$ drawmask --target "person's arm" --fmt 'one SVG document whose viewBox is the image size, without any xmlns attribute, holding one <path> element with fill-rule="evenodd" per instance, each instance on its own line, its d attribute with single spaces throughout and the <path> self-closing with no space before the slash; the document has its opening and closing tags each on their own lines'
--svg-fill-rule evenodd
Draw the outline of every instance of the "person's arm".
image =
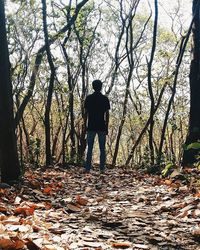
<svg viewBox="0 0 200 250">
<path fill-rule="evenodd" d="M 88 112 L 85 108 L 85 115 L 84 120 L 84 124 L 85 130 L 87 128 L 88 118 Z"/>
<path fill-rule="evenodd" d="M 88 112 L 87 107 L 88 103 L 87 102 L 87 97 L 84 103 L 84 112 L 85 110 L 83 120 L 85 130 L 87 128 L 88 118 Z"/>
<path fill-rule="evenodd" d="M 108 131 L 109 119 L 109 111 L 108 109 L 105 113 L 105 123 Z"/>
</svg>

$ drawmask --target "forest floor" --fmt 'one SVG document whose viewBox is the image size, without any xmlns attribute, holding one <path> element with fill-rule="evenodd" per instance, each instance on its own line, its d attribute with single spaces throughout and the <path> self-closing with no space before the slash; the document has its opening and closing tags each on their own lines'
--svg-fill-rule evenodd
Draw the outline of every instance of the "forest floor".
<svg viewBox="0 0 200 250">
<path fill-rule="evenodd" d="M 89 174 L 85 174 L 78 168 L 64 169 L 56 167 L 43 170 L 26 171 L 22 183 L 11 186 L 1 184 L 0 193 L 0 249 L 40 249 L 44 250 L 77 249 L 84 250 L 97 249 L 138 249 L 165 250 L 200 249 L 200 193 L 197 187 L 193 186 L 194 177 L 189 176 L 189 180 L 178 178 L 176 174 L 172 177 L 163 179 L 159 176 L 153 176 L 119 168 L 107 170 L 105 174 L 100 174 L 97 168 Z"/>
</svg>

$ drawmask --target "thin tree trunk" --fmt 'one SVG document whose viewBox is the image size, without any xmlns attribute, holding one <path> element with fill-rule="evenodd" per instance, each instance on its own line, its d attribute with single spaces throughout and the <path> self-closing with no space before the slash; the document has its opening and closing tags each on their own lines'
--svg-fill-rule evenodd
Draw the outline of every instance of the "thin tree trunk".
<svg viewBox="0 0 200 250">
<path fill-rule="evenodd" d="M 45 109 L 45 118 L 44 122 L 45 126 L 45 142 L 46 162 L 46 166 L 51 165 L 53 162 L 51 150 L 51 141 L 50 132 L 51 134 L 50 125 L 50 115 L 52 100 L 53 91 L 54 85 L 55 73 L 55 69 L 51 53 L 50 48 L 48 33 L 47 24 L 47 17 L 46 8 L 47 8 L 46 4 L 46 0 L 42 0 L 42 4 L 43 22 L 43 26 L 45 41 L 45 47 L 47 55 L 47 57 L 51 72 L 49 86 L 48 88 L 47 101 Z"/>
<path fill-rule="evenodd" d="M 112 165 L 116 165 L 117 158 L 119 149 L 119 145 L 123 127 L 125 122 L 127 111 L 127 107 L 129 95 L 129 90 L 133 72 L 134 68 L 134 64 L 133 53 L 134 50 L 137 46 L 141 38 L 141 35 L 134 45 L 133 44 L 133 19 L 135 15 L 137 7 L 139 3 L 139 1 L 136 1 L 131 8 L 127 20 L 128 18 L 128 25 L 126 29 L 126 51 L 128 60 L 129 68 L 129 72 L 127 81 L 126 86 L 125 95 L 123 105 L 123 111 L 121 121 L 118 130 L 115 147 L 114 153 L 112 161 Z M 123 22 L 123 26 L 125 26 L 124 20 L 121 16 Z M 141 34 L 142 34 L 144 30 L 143 30 Z M 134 9 L 134 13 L 133 11 Z"/>
<path fill-rule="evenodd" d="M 10 67 L 8 47 L 6 32 L 5 16 L 4 1 L 0 1 L 0 61 L 0 158 L 1 180 L 3 182 L 8 182 L 18 180 L 20 173 L 20 168 L 18 156 L 17 149 L 16 137 L 14 129 L 13 103 L 12 94 L 12 86 L 10 74 Z"/>
<path fill-rule="evenodd" d="M 61 125 L 59 125 L 55 134 L 54 139 L 53 137 L 52 150 L 52 156 L 55 157 L 56 155 L 57 150 L 58 140 L 61 129 Z"/>
<path fill-rule="evenodd" d="M 150 97 L 151 102 L 150 113 L 150 120 L 149 139 L 149 143 L 150 153 L 151 165 L 155 164 L 154 163 L 154 152 L 153 139 L 153 135 L 154 119 L 153 119 L 155 112 L 154 113 L 155 105 L 154 95 L 153 93 L 151 77 L 152 79 L 152 66 L 155 52 L 156 48 L 157 31 L 158 17 L 158 2 L 159 1 L 155 0 L 155 15 L 154 22 L 153 37 L 152 48 L 151 52 L 150 61 L 146 64 L 148 64 L 148 89 Z"/>
<path fill-rule="evenodd" d="M 132 147 L 130 152 L 127 158 L 125 165 L 129 165 L 132 158 L 134 154 L 135 150 L 140 142 L 143 136 L 147 130 L 149 126 L 151 120 L 150 117 L 149 117 L 144 127 L 140 133 L 135 143 Z M 166 84 L 165 84 L 162 89 L 158 98 L 157 103 L 155 106 L 153 115 L 155 115 L 156 112 L 159 106 L 162 99 L 162 97 L 164 93 L 165 87 L 166 89 Z"/>
<path fill-rule="evenodd" d="M 66 50 L 65 46 L 70 35 L 70 31 L 69 29 L 68 35 L 65 39 L 64 43 L 61 45 L 66 62 L 67 66 L 68 81 L 69 93 L 69 106 L 70 124 L 70 138 L 71 142 L 70 153 L 70 157 L 73 162 L 75 157 L 76 152 L 75 147 L 76 149 L 75 140 L 75 135 L 74 112 L 74 89 L 73 78 L 71 72 L 70 64 L 70 60 Z"/>
</svg>

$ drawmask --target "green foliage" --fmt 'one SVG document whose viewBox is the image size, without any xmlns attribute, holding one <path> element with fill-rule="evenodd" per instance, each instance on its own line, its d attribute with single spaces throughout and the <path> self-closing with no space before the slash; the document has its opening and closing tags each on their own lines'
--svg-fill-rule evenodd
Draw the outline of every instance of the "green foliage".
<svg viewBox="0 0 200 250">
<path fill-rule="evenodd" d="M 162 174 L 165 178 L 166 174 L 167 176 L 170 170 L 171 172 L 171 170 L 174 166 L 175 165 L 171 162 L 168 162 L 165 167 L 162 171 Z"/>
<path fill-rule="evenodd" d="M 166 30 L 166 28 L 163 28 L 159 27 L 159 36 L 160 42 L 165 43 L 166 43 L 170 42 L 175 43 L 176 39 L 175 41 L 175 38 L 170 31 Z"/>
<path fill-rule="evenodd" d="M 30 0 L 30 4 L 32 7 L 35 3 L 35 0 Z"/>
<path fill-rule="evenodd" d="M 195 142 L 193 143 L 192 143 L 186 146 L 186 150 L 193 149 L 200 149 L 200 142 Z"/>
<path fill-rule="evenodd" d="M 86 6 L 80 11 L 76 20 L 76 25 L 75 23 L 77 34 L 78 32 L 79 39 L 82 45 L 82 46 L 86 47 L 89 46 L 94 38 L 94 34 L 93 33 L 94 29 L 92 20 L 91 19 L 93 14 L 94 8 L 93 4 L 91 4 Z M 95 33 L 95 37 L 97 37 L 100 35 L 97 33 Z"/>
<path fill-rule="evenodd" d="M 188 145 L 185 145 L 183 146 L 184 150 L 191 150 L 189 149 L 197 150 L 199 152 L 200 148 L 200 142 L 195 142 Z M 200 153 L 198 153 L 197 152 L 196 159 L 197 160 L 196 163 L 193 165 L 199 169 L 200 171 Z"/>
</svg>

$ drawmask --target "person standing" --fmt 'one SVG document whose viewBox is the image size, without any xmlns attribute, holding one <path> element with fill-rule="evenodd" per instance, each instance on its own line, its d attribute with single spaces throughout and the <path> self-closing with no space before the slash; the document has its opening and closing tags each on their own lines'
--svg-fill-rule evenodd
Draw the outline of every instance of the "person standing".
<svg viewBox="0 0 200 250">
<path fill-rule="evenodd" d="M 87 154 L 86 156 L 85 171 L 89 173 L 92 167 L 91 165 L 92 159 L 92 154 L 94 143 L 95 136 L 98 135 L 98 140 L 100 152 L 100 172 L 103 173 L 105 169 L 106 155 L 105 149 L 106 139 L 106 135 L 108 134 L 109 114 L 110 104 L 109 100 L 106 96 L 101 93 L 102 86 L 102 82 L 99 80 L 95 80 L 92 82 L 93 90 L 94 88 L 94 93 L 89 95 L 86 97 L 84 105 L 86 113 L 87 131 Z"/>
</svg>

